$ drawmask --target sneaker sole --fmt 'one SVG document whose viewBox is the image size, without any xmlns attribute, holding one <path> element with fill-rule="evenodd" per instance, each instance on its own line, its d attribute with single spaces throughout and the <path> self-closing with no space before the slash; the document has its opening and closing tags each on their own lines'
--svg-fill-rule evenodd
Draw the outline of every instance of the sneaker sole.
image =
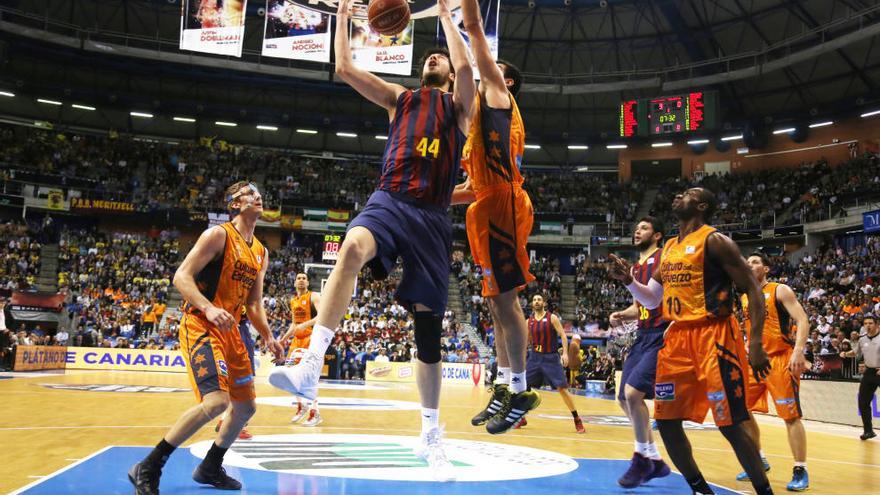
<svg viewBox="0 0 880 495">
<path fill-rule="evenodd" d="M 315 427 L 319 425 L 324 421 L 322 420 L 320 420 L 314 423 L 310 424 L 308 424 L 305 423 L 301 426 L 308 427 Z"/>
<path fill-rule="evenodd" d="M 792 492 L 803 492 L 809 490 L 809 486 L 802 488 L 792 488 L 786 487 L 786 490 Z"/>
<path fill-rule="evenodd" d="M 268 380 L 273 387 L 280 389 L 299 397 L 302 397 L 309 400 L 315 400 L 317 393 L 311 394 L 311 395 L 301 392 L 295 388 L 293 384 L 283 371 L 282 372 L 270 373 Z"/>
</svg>

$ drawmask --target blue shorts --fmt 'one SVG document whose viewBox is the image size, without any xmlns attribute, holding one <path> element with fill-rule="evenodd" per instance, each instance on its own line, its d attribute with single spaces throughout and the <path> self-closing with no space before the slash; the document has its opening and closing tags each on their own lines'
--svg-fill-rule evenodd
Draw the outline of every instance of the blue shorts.
<svg viewBox="0 0 880 495">
<path fill-rule="evenodd" d="M 246 347 L 251 364 L 252 374 L 256 375 L 255 356 L 255 343 L 251 336 L 249 329 L 249 323 L 248 318 L 242 317 L 239 324 L 239 330 L 242 341 Z"/>
<path fill-rule="evenodd" d="M 657 358 L 658 353 L 664 342 L 663 335 L 665 327 L 646 330 L 640 330 L 638 335 L 623 366 L 621 381 L 618 397 L 621 401 L 625 400 L 625 385 L 629 385 L 645 394 L 645 398 L 654 399 L 654 387 L 656 379 Z"/>
<path fill-rule="evenodd" d="M 529 350 L 527 357 L 526 370 L 526 375 L 527 383 L 530 388 L 537 388 L 547 384 L 551 385 L 554 388 L 568 388 L 568 382 L 558 353 L 553 352 L 549 353 L 540 353 Z"/>
<path fill-rule="evenodd" d="M 377 280 L 384 280 L 395 266 L 398 256 L 402 258 L 403 274 L 394 297 L 408 309 L 417 303 L 427 306 L 437 315 L 443 315 L 447 306 L 450 265 L 452 225 L 446 210 L 428 208 L 409 202 L 406 198 L 383 191 L 375 191 L 368 200 L 364 209 L 350 224 L 348 228 L 363 227 L 370 231 L 377 245 L 377 256 L 367 264 Z"/>
</svg>

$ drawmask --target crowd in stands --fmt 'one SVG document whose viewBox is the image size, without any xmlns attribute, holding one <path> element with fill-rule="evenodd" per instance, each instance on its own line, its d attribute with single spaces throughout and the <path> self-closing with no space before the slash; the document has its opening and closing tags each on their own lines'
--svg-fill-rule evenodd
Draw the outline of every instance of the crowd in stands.
<svg viewBox="0 0 880 495">
<path fill-rule="evenodd" d="M 671 211 L 671 203 L 676 194 L 693 185 L 706 187 L 716 193 L 719 203 L 718 210 L 713 220 L 715 225 L 728 225 L 739 228 L 765 228 L 819 221 L 845 214 L 844 207 L 855 205 L 854 201 L 880 200 L 880 160 L 875 154 L 865 153 L 832 167 L 827 161 L 803 164 L 795 168 L 772 169 L 746 173 L 705 175 L 699 182 L 676 178 L 668 179 L 660 183 L 658 191 L 651 208 L 651 215 L 663 219 L 668 226 L 676 225 L 676 220 Z"/>
<path fill-rule="evenodd" d="M 128 346 L 135 342 L 138 347 L 170 348 L 175 345 L 177 334 L 170 334 L 158 325 L 167 309 L 167 293 L 180 256 L 177 232 L 153 230 L 146 234 L 117 233 L 110 235 L 91 229 L 70 229 L 62 231 L 59 246 L 59 262 L 58 285 L 60 290 L 67 293 L 67 312 L 75 331 L 74 339 L 85 346 Z"/>
<path fill-rule="evenodd" d="M 29 290 L 34 289 L 41 265 L 41 250 L 42 246 L 24 221 L 11 220 L 0 224 L 0 283 L 4 289 L 13 290 Z"/>
</svg>

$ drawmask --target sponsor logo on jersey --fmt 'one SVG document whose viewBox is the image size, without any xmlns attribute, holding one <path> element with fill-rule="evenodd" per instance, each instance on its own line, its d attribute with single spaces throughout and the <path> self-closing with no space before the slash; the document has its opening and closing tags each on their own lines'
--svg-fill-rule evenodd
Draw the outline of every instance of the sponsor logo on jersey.
<svg viewBox="0 0 880 495">
<path fill-rule="evenodd" d="M 675 400 L 675 386 L 674 382 L 670 383 L 659 383 L 655 384 L 655 400 L 662 401 L 670 401 Z"/>
<path fill-rule="evenodd" d="M 707 397 L 710 402 L 716 402 L 721 401 L 725 399 L 725 393 L 722 391 L 718 391 L 714 392 L 709 392 L 707 393 Z"/>
<path fill-rule="evenodd" d="M 228 376 L 228 369 L 227 364 L 224 359 L 223 361 L 222 359 L 217 361 L 218 363 L 219 372 L 221 376 Z"/>
<path fill-rule="evenodd" d="M 686 254 L 691 254 L 695 253 L 695 246 L 686 246 L 685 251 Z"/>
</svg>

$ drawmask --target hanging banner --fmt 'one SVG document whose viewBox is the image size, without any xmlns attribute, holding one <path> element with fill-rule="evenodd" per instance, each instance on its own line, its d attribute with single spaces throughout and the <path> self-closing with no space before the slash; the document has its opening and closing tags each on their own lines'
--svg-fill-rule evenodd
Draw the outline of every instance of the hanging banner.
<svg viewBox="0 0 880 495">
<path fill-rule="evenodd" d="M 386 36 L 373 31 L 366 19 L 351 19 L 350 42 L 353 61 L 356 66 L 367 71 L 408 76 L 412 74 L 412 68 L 414 21 L 411 20 L 407 28 L 401 33 L 391 36 Z"/>
<path fill-rule="evenodd" d="M 70 201 L 70 210 L 77 212 L 101 212 L 121 214 L 136 212 L 134 204 L 120 201 L 98 200 L 86 199 L 73 197 Z"/>
<path fill-rule="evenodd" d="M 298 6 L 291 0 L 267 0 L 265 30 L 263 43 L 262 54 L 267 56 L 327 63 L 330 61 L 331 37 L 331 15 Z"/>
<path fill-rule="evenodd" d="M 484 26 L 484 31 L 494 60 L 498 60 L 499 46 L 498 30 L 499 22 L 500 0 L 481 0 L 479 3 Z M 469 48 L 468 52 L 473 70 L 474 78 L 479 79 L 480 77 L 476 62 L 470 50 L 470 42 L 469 37 L 464 25 L 462 14 L 462 10 L 459 8 L 451 12 L 453 20 Z M 438 17 L 437 26 L 437 38 L 440 46 L 447 46 L 446 38 Z"/>
<path fill-rule="evenodd" d="M 244 25 L 247 0 L 183 0 L 181 11 L 181 22 L 180 49 L 228 56 L 241 57 L 244 33 Z"/>
</svg>

